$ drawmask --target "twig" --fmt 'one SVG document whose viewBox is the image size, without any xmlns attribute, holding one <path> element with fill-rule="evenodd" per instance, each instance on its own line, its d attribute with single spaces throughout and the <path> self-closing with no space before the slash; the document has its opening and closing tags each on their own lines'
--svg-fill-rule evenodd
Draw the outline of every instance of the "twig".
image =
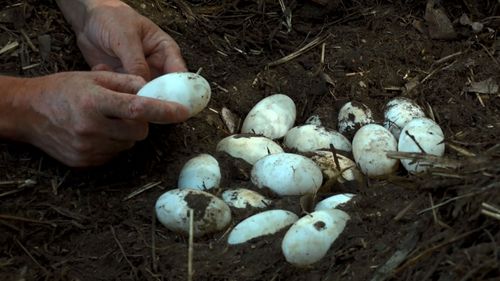
<svg viewBox="0 0 500 281">
<path fill-rule="evenodd" d="M 287 62 L 305 53 L 309 50 L 315 47 L 325 41 L 331 35 L 327 34 L 329 35 L 317 37 L 303 47 L 296 51 L 282 58 L 272 62 L 267 65 L 268 67 L 273 66 L 279 65 Z"/>
<path fill-rule="evenodd" d="M 9 220 L 14 220 L 32 223 L 40 224 L 44 224 L 49 225 L 53 227 L 57 227 L 57 224 L 51 222 L 45 221 L 36 220 L 27 218 L 9 215 L 4 214 L 0 214 L 0 219 Z"/>
<path fill-rule="evenodd" d="M 460 147 L 450 143 L 447 143 L 448 147 L 463 155 L 470 157 L 474 157 L 477 155 L 473 153 L 464 148 Z"/>
<path fill-rule="evenodd" d="M 154 272 L 157 273 L 158 271 L 158 266 L 156 254 L 156 234 L 155 236 L 156 230 L 156 212 L 157 211 L 153 210 L 152 221 L 152 228 L 151 226 L 152 232 L 152 245 L 151 249 L 152 253 L 152 267 Z"/>
<path fill-rule="evenodd" d="M 459 52 L 454 53 L 437 60 L 433 63 L 438 64 L 439 64 L 449 60 L 452 58 L 453 58 L 462 54 L 462 51 L 457 51 Z"/>
<path fill-rule="evenodd" d="M 194 213 L 193 209 L 189 209 L 189 230 L 188 259 L 188 281 L 192 281 L 193 279 L 193 264 L 192 266 L 193 258 L 193 241 L 194 231 L 193 227 L 194 221 Z"/>
<path fill-rule="evenodd" d="M 141 187 L 134 191 L 124 198 L 123 197 L 123 201 L 129 200 L 130 199 L 152 188 L 157 186 L 163 182 L 159 181 L 157 182 L 149 183 Z"/>
<path fill-rule="evenodd" d="M 12 50 L 13 49 L 17 48 L 19 45 L 20 44 L 16 41 L 9 43 L 2 48 L 0 50 L 0 55 L 1 55 Z"/>
<path fill-rule="evenodd" d="M 22 244 L 16 237 L 15 240 L 18 245 L 32 260 L 37 266 L 41 268 L 43 272 L 47 275 L 49 275 L 49 274 L 48 270 L 39 263 L 27 249 Z"/>
<path fill-rule="evenodd" d="M 320 62 L 321 66 L 323 66 L 325 62 L 325 53 L 326 43 L 322 43 L 321 49 L 321 53 Z"/>
<path fill-rule="evenodd" d="M 448 168 L 455 169 L 460 167 L 463 165 L 459 161 L 430 154 L 421 153 L 407 152 L 402 152 L 390 151 L 385 153 L 388 158 L 399 159 L 410 159 L 414 161 L 418 160 L 425 161 L 427 165 L 433 166 L 437 166 L 441 168 Z"/>
<path fill-rule="evenodd" d="M 413 205 L 414 203 L 414 201 L 411 202 L 395 216 L 394 219 L 395 221 L 399 221 L 408 211 Z"/>
<path fill-rule="evenodd" d="M 0 182 L 0 186 L 7 186 L 18 185 L 18 188 L 22 188 L 28 186 L 28 187 L 31 186 L 35 185 L 37 182 L 31 179 L 26 179 L 28 180 L 20 180 L 4 181 Z"/>
<path fill-rule="evenodd" d="M 110 225 L 110 229 L 114 239 L 118 246 L 124 258 L 131 268 L 134 275 L 137 278 L 136 268 L 135 267 L 130 261 L 127 257 L 127 256 L 123 247 L 117 237 L 114 229 L 113 226 Z"/>
<path fill-rule="evenodd" d="M 431 194 L 429 192 L 429 198 L 431 203 L 433 218 L 436 224 L 438 224 L 440 226 L 450 229 L 451 227 L 445 223 L 440 220 L 437 215 L 436 211 L 434 207 L 434 204 L 433 199 Z"/>
<path fill-rule="evenodd" d="M 25 29 L 21 29 L 21 33 L 27 42 L 27 43 L 32 50 L 33 52 L 37 52 L 39 51 L 35 45 L 33 43 L 24 30 Z"/>
<path fill-rule="evenodd" d="M 485 227 L 484 226 L 479 228 L 462 234 L 452 238 L 446 241 L 431 247 L 428 249 L 421 252 L 417 255 L 411 259 L 406 262 L 401 266 L 395 270 L 395 273 L 398 273 L 415 263 L 420 259 L 430 254 L 436 250 L 454 242 L 464 238 L 470 235 L 483 229 Z"/>
<path fill-rule="evenodd" d="M 500 208 L 497 207 L 484 202 L 483 202 L 481 206 L 482 206 L 481 213 L 487 216 L 500 220 Z"/>
<path fill-rule="evenodd" d="M 479 193 L 480 192 L 472 192 L 463 195 L 451 198 L 445 201 L 433 206 L 429 208 L 424 209 L 417 213 L 419 215 L 423 213 L 445 205 L 451 202 L 464 198 L 468 197 L 473 196 Z"/>
<path fill-rule="evenodd" d="M 486 46 L 481 43 L 478 44 L 486 51 L 486 52 L 497 65 L 498 66 L 500 66 L 500 63 L 499 62 L 488 49 Z"/>
</svg>

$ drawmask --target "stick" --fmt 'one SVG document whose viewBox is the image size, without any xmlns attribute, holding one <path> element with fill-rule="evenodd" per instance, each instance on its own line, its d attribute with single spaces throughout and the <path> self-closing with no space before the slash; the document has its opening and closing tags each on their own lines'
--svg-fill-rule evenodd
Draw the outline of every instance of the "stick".
<svg viewBox="0 0 500 281">
<path fill-rule="evenodd" d="M 114 239 L 118 246 L 124 258 L 131 268 L 133 273 L 134 273 L 134 276 L 136 276 L 136 269 L 127 257 L 127 256 L 123 247 L 117 237 L 114 229 L 113 226 L 110 225 L 110 229 Z"/>
<path fill-rule="evenodd" d="M 188 254 L 188 281 L 192 281 L 193 279 L 193 270 L 192 266 L 193 254 L 193 236 L 194 236 L 193 232 L 193 228 L 194 214 L 193 209 L 189 209 L 189 235 Z"/>
<path fill-rule="evenodd" d="M 287 62 L 301 55 L 306 52 L 310 49 L 325 41 L 329 36 L 330 35 L 326 35 L 326 36 L 316 38 L 306 45 L 298 50 L 282 58 L 272 62 L 267 65 L 268 67 L 270 66 L 274 66 L 282 64 Z"/>
<path fill-rule="evenodd" d="M 14 220 L 26 222 L 41 224 L 45 224 L 49 225 L 53 227 L 57 227 L 57 224 L 47 221 L 43 221 L 37 220 L 21 217 L 3 214 L 0 214 L 0 219 L 9 220 Z"/>
<path fill-rule="evenodd" d="M 163 182 L 159 181 L 158 182 L 150 183 L 144 185 L 131 193 L 122 200 L 123 201 L 129 200 L 130 199 L 152 188 L 156 186 L 157 186 Z"/>
<path fill-rule="evenodd" d="M 48 270 L 39 263 L 31 254 L 22 244 L 16 237 L 15 240 L 16 242 L 22 250 L 28 255 L 37 266 L 41 268 L 46 275 L 50 274 L 49 273 Z"/>
<path fill-rule="evenodd" d="M 153 210 L 152 221 L 152 238 L 151 236 L 152 242 L 152 249 L 151 247 L 152 253 L 152 268 L 155 273 L 159 272 L 158 271 L 158 265 L 156 255 L 156 238 L 155 234 L 156 230 L 156 212 L 157 211 Z"/>
</svg>

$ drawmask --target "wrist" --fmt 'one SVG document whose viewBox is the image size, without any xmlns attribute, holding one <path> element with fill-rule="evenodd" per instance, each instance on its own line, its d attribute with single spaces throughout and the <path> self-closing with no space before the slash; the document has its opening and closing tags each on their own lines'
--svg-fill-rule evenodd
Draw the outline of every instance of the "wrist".
<svg viewBox="0 0 500 281">
<path fill-rule="evenodd" d="M 31 106 L 29 101 L 32 90 L 29 85 L 34 78 L 23 78 L 0 76 L 0 85 L 3 85 L 3 90 L 0 95 L 0 138 L 27 142 L 30 123 L 27 120 L 31 114 L 30 113 Z"/>
</svg>

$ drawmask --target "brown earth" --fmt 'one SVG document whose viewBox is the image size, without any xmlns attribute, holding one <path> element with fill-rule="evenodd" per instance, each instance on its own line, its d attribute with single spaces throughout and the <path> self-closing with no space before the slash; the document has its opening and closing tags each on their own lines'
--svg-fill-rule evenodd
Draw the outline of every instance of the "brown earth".
<svg viewBox="0 0 500 281">
<path fill-rule="evenodd" d="M 131 5 L 157 23 L 176 39 L 191 71 L 199 70 L 212 83 L 213 95 L 209 108 L 185 123 L 171 126 L 152 126 L 149 138 L 107 165 L 94 169 L 78 170 L 65 167 L 32 147 L 16 143 L 0 142 L 0 280 L 187 280 L 188 239 L 164 228 L 154 217 L 153 209 L 156 198 L 164 192 L 175 187 L 180 169 L 187 160 L 202 152 L 218 156 L 226 172 L 221 187 L 251 186 L 247 176 L 226 157 L 215 153 L 216 142 L 230 134 L 218 114 L 224 106 L 242 118 L 262 98 L 275 93 L 287 94 L 296 102 L 298 115 L 296 125 L 316 113 L 327 127 L 336 128 L 338 109 L 347 101 L 364 102 L 375 112 L 379 122 L 385 102 L 394 97 L 405 96 L 414 99 L 442 128 L 446 137 L 446 168 L 434 169 L 424 175 L 410 176 L 402 168 L 388 179 L 367 181 L 366 186 L 334 186 L 320 197 L 347 191 L 359 194 L 342 208 L 352 216 L 345 230 L 321 261 L 309 268 L 296 268 L 286 262 L 281 252 L 282 232 L 254 240 L 242 246 L 227 246 L 227 232 L 195 239 L 193 260 L 193 280 L 500 280 L 499 260 L 500 256 L 500 100 L 497 93 L 476 93 L 465 90 L 472 83 L 490 79 L 500 83 L 500 40 L 496 37 L 500 26 L 500 5 L 498 1 L 443 1 L 444 9 L 454 28 L 454 38 L 434 38 L 447 26 L 436 24 L 423 1 L 284 1 L 285 13 L 277 1 L 151 1 L 129 0 Z M 0 49 L 15 41 L 19 45 L 0 55 L 0 74 L 34 76 L 60 71 L 88 69 L 75 46 L 74 36 L 52 1 L 4 1 L 0 7 Z M 298 197 L 281 198 L 268 194 L 274 201 L 272 208 L 282 208 L 301 213 Z M 459 21 L 462 14 L 484 25 L 477 33 Z M 143 185 L 158 184 L 130 199 L 125 198 Z M 250 213 L 234 211 L 233 226 Z M 44 51 L 41 34 L 50 36 L 51 49 Z M 294 59 L 280 60 L 290 54 L 299 54 Z M 291 28 L 287 23 L 286 14 L 291 15 Z M 309 44 L 310 48 L 296 52 Z"/>
</svg>

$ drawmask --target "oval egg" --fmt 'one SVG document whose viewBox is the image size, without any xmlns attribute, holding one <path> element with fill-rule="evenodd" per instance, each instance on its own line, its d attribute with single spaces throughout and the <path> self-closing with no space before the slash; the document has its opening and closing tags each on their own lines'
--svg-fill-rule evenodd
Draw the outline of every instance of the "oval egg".
<svg viewBox="0 0 500 281">
<path fill-rule="evenodd" d="M 398 97 L 391 100 L 386 104 L 384 112 L 384 127 L 392 133 L 396 139 L 399 139 L 400 133 L 404 126 L 410 121 L 415 118 L 421 117 L 425 117 L 425 114 L 421 107 L 412 100 L 407 98 L 402 97 Z"/>
<path fill-rule="evenodd" d="M 308 266 L 317 262 L 323 258 L 330 248 L 333 243 L 344 230 L 346 223 L 349 219 L 349 215 L 341 210 L 334 209 L 315 211 L 301 218 L 292 225 L 286 233 L 282 242 L 282 251 L 287 261 L 295 266 L 302 267 Z"/>
<path fill-rule="evenodd" d="M 255 191 L 243 188 L 238 188 L 236 189 L 232 189 L 226 190 L 222 193 L 222 197 L 223 201 L 230 206 L 236 208 L 244 209 L 249 207 L 256 208 L 265 208 L 269 206 L 272 202 L 271 200 L 267 199 L 263 196 Z"/>
<path fill-rule="evenodd" d="M 297 126 L 287 132 L 284 138 L 284 145 L 290 148 L 294 148 L 301 152 L 308 152 L 320 149 L 330 149 L 331 144 L 336 150 L 351 151 L 351 143 L 347 138 L 338 132 L 333 130 L 328 130 L 324 127 L 310 124 Z"/>
<path fill-rule="evenodd" d="M 280 145 L 269 139 L 265 137 L 248 135 L 240 134 L 242 135 L 235 135 L 229 136 L 221 140 L 217 145 L 216 150 L 219 151 L 223 151 L 235 158 L 240 158 L 244 160 L 248 163 L 252 165 L 261 158 L 270 154 L 280 153 L 284 152 Z"/>
<path fill-rule="evenodd" d="M 352 138 L 357 130 L 363 126 L 370 123 L 374 122 L 372 111 L 365 104 L 358 102 L 353 101 L 347 103 L 339 110 L 338 119 L 338 131 L 343 134 Z"/>
<path fill-rule="evenodd" d="M 179 103 L 187 107 L 190 113 L 190 118 L 203 110 L 207 105 L 211 97 L 211 88 L 207 80 L 198 74 L 189 72 L 175 72 L 160 76 L 152 80 L 142 87 L 137 94 L 137 95 L 166 101 Z"/>
<path fill-rule="evenodd" d="M 182 189 L 187 188 L 203 190 L 206 190 L 219 187 L 220 182 L 221 178 L 221 173 L 219 165 L 217 160 L 212 156 L 208 154 L 201 154 L 197 156 L 192 158 L 184 164 L 183 168 L 181 169 L 178 181 L 178 188 Z"/>
<path fill-rule="evenodd" d="M 271 210 L 262 212 L 249 217 L 239 223 L 233 228 L 228 237 L 228 243 L 232 245 L 244 243 L 250 240 L 261 236 L 273 234 L 292 224 L 298 220 L 298 216 L 292 212 L 278 209 L 279 210 Z"/>
<path fill-rule="evenodd" d="M 398 168 L 398 160 L 387 157 L 386 152 L 390 152 L 397 151 L 397 142 L 394 136 L 385 128 L 377 124 L 369 124 L 360 128 L 355 135 L 353 139 L 353 153 L 354 159 L 361 171 L 363 173 L 369 177 L 378 177 L 390 174 Z"/>
<path fill-rule="evenodd" d="M 439 125 L 429 118 L 415 118 L 410 121 L 403 129 L 400 136 L 398 146 L 398 151 L 403 152 L 423 153 L 438 156 L 443 156 L 445 151 L 444 134 Z M 418 173 L 426 171 L 432 164 L 424 160 L 404 159 L 400 159 L 402 164 L 409 173 Z"/>
<path fill-rule="evenodd" d="M 302 195 L 308 193 L 313 193 L 322 185 L 323 177 L 320 168 L 310 159 L 301 155 L 286 153 L 279 153 L 266 156 L 257 161 L 253 167 L 251 173 L 251 179 L 253 184 L 260 188 L 268 188 L 272 191 L 281 196 L 290 195 Z"/>
<path fill-rule="evenodd" d="M 225 202 L 211 194 L 203 191 L 191 189 L 173 189 L 162 194 L 157 200 L 155 207 L 157 217 L 160 222 L 171 231 L 177 232 L 185 235 L 189 235 L 189 209 L 193 209 L 193 236 L 199 237 L 203 235 L 220 231 L 226 228 L 229 224 L 231 220 L 231 211 L 229 207 Z"/>
<path fill-rule="evenodd" d="M 258 102 L 250 111 L 244 120 L 241 131 L 243 133 L 248 133 L 262 135 L 271 139 L 275 139 L 283 137 L 286 133 L 294 124 L 296 116 L 296 108 L 295 104 L 291 98 L 282 94 L 276 94 L 267 97 Z"/>
</svg>

